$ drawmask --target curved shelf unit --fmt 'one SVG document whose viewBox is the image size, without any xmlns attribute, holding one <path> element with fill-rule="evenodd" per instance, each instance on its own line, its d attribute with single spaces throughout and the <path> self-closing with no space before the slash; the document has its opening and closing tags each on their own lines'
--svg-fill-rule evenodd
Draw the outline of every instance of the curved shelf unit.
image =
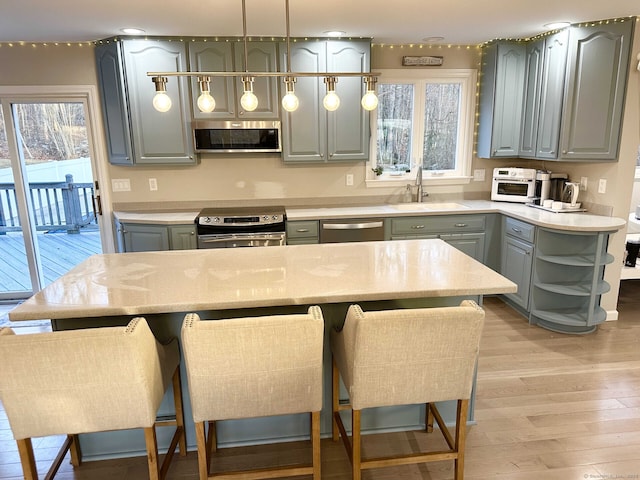
<svg viewBox="0 0 640 480">
<path fill-rule="evenodd" d="M 611 286 L 604 280 L 605 265 L 612 263 L 615 258 L 607 252 L 608 232 L 599 232 L 575 234 L 540 228 L 537 237 L 532 280 L 530 323 L 558 332 L 578 334 L 593 332 L 598 325 L 606 320 L 606 311 L 600 307 L 601 295 L 609 291 Z"/>
</svg>

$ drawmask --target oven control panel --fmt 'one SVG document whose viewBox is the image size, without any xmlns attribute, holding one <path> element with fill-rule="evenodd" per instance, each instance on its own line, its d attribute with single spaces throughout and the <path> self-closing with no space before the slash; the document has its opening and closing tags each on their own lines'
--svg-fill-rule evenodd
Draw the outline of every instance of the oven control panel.
<svg viewBox="0 0 640 480">
<path fill-rule="evenodd" d="M 231 216 L 202 216 L 198 217 L 198 224 L 203 225 L 231 225 L 235 226 L 240 225 L 260 225 L 278 223 L 283 223 L 285 220 L 283 214 L 265 214 L 263 215 L 253 215 Z"/>
</svg>

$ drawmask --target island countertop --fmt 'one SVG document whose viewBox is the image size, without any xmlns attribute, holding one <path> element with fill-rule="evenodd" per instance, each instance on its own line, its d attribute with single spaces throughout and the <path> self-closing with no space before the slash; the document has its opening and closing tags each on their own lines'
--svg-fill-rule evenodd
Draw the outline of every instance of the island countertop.
<svg viewBox="0 0 640 480">
<path fill-rule="evenodd" d="M 224 249 L 189 250 L 94 255 L 46 287 L 9 313 L 10 320 L 55 319 L 164 313 L 211 310 L 417 298 L 467 296 L 516 292 L 517 285 L 439 239 L 396 241 Z"/>
</svg>

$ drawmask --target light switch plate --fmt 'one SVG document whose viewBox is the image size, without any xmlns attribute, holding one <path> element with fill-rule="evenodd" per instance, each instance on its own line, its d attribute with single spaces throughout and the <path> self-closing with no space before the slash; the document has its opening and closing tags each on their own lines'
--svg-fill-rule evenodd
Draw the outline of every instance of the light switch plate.
<svg viewBox="0 0 640 480">
<path fill-rule="evenodd" d="M 474 169 L 473 176 L 473 180 L 476 181 L 484 181 L 485 179 L 485 169 Z"/>
<path fill-rule="evenodd" d="M 607 184 L 607 180 L 605 179 L 601 179 L 599 180 L 598 189 L 598 193 L 603 194 L 607 193 L 606 192 Z"/>
<path fill-rule="evenodd" d="M 112 191 L 115 192 L 124 192 L 129 191 L 131 190 L 130 181 L 129 179 L 112 179 Z"/>
</svg>

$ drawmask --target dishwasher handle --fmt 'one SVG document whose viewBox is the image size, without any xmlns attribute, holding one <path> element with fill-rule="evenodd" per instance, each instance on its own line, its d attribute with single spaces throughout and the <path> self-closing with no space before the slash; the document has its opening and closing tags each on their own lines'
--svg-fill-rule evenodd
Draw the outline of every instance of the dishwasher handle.
<svg viewBox="0 0 640 480">
<path fill-rule="evenodd" d="M 326 230 L 359 230 L 368 229 L 379 228 L 383 227 L 383 221 L 374 221 L 372 222 L 361 222 L 355 223 L 351 222 L 347 223 L 323 223 L 322 228 Z"/>
</svg>

